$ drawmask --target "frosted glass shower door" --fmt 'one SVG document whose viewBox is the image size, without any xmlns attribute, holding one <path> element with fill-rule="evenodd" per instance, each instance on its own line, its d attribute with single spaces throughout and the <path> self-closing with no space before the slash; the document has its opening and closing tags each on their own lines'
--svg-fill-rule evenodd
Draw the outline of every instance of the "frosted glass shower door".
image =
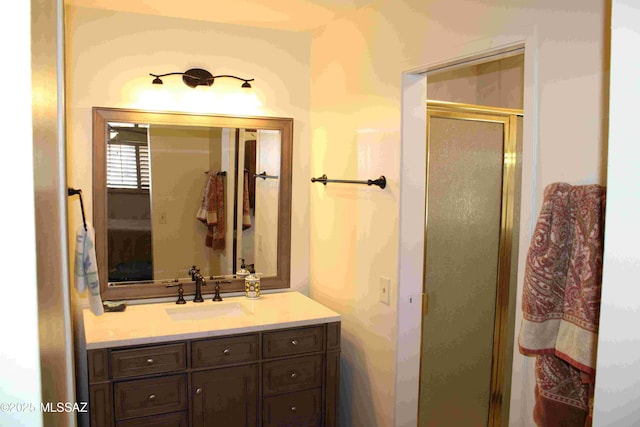
<svg viewBox="0 0 640 427">
<path fill-rule="evenodd" d="M 500 272 L 508 270 L 505 241 L 510 235 L 508 214 L 511 172 L 512 150 L 508 142 L 510 135 L 510 117 L 465 112 L 461 113 L 434 111 L 428 109 L 428 136 L 426 229 L 424 284 L 425 299 L 422 329 L 422 347 L 419 414 L 420 426 L 467 427 L 490 425 L 490 401 L 501 398 L 498 374 L 502 357 L 496 346 L 504 328 L 497 319 L 497 313 L 503 310 L 500 295 L 509 278 Z"/>
</svg>

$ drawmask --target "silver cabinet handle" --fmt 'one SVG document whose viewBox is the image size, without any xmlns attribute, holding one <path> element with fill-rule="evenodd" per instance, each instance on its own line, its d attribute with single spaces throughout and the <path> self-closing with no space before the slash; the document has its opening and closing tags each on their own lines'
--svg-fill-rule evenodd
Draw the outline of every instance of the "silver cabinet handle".
<svg viewBox="0 0 640 427">
<path fill-rule="evenodd" d="M 291 343 L 293 346 L 297 346 L 298 345 L 298 341 L 299 340 L 295 339 L 291 341 Z"/>
<path fill-rule="evenodd" d="M 228 355 L 230 354 L 230 350 L 229 349 L 225 349 L 223 352 L 224 355 Z"/>
<path fill-rule="evenodd" d="M 291 406 L 290 410 L 295 413 L 297 410 L 296 406 Z"/>
<path fill-rule="evenodd" d="M 196 395 L 200 395 L 202 392 L 202 388 L 197 388 L 195 391 Z"/>
<path fill-rule="evenodd" d="M 147 360 L 147 364 L 153 364 L 154 362 L 153 358 L 148 358 Z"/>
<path fill-rule="evenodd" d="M 156 399 L 156 395 L 155 394 L 151 394 L 150 396 L 149 394 L 148 400 L 150 401 L 154 401 Z"/>
<path fill-rule="evenodd" d="M 290 379 L 295 379 L 297 377 L 297 373 L 296 372 L 292 372 L 290 376 L 292 378 Z"/>
</svg>

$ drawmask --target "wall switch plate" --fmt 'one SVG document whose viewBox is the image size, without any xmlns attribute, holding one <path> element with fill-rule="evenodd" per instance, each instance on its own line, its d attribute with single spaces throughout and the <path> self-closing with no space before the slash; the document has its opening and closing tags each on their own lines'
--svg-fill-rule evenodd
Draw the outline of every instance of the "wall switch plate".
<svg viewBox="0 0 640 427">
<path fill-rule="evenodd" d="M 165 212 L 161 212 L 159 218 L 159 223 L 162 224 L 167 224 L 167 213 Z"/>
<path fill-rule="evenodd" d="M 388 305 L 390 304 L 390 279 L 386 277 L 380 277 L 379 286 L 380 284 L 379 292 L 379 296 L 380 302 L 381 302 Z"/>
</svg>

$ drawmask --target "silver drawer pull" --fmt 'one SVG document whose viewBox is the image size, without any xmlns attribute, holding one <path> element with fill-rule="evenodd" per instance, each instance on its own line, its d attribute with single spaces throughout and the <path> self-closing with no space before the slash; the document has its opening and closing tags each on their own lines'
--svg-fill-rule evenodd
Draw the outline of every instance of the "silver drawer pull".
<svg viewBox="0 0 640 427">
<path fill-rule="evenodd" d="M 295 413 L 297 410 L 296 406 L 291 406 L 290 410 Z"/>
<path fill-rule="evenodd" d="M 147 364 L 152 364 L 154 363 L 154 359 L 152 358 L 148 358 L 147 360 Z"/>
<path fill-rule="evenodd" d="M 225 349 L 223 352 L 224 355 L 228 355 L 230 354 L 230 350 L 229 349 Z"/>
<path fill-rule="evenodd" d="M 298 344 L 298 340 L 295 339 L 291 341 L 291 343 L 293 346 L 297 346 Z"/>
<path fill-rule="evenodd" d="M 151 394 L 150 396 L 149 394 L 148 400 L 150 401 L 154 401 L 156 399 L 156 395 L 155 394 Z"/>
<path fill-rule="evenodd" d="M 201 388 L 197 388 L 195 391 L 196 395 L 200 395 L 202 393 L 202 389 Z"/>
<path fill-rule="evenodd" d="M 292 372 L 290 376 L 291 379 L 295 379 L 297 377 L 297 373 L 296 372 Z"/>
</svg>

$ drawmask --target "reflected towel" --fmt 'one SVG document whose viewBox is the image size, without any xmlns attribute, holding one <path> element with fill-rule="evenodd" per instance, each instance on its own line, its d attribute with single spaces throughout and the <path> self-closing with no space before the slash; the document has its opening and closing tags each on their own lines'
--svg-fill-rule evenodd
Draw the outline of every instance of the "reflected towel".
<svg viewBox="0 0 640 427">
<path fill-rule="evenodd" d="M 207 234 L 205 240 L 206 246 L 215 249 L 225 249 L 225 203 L 224 180 L 224 175 L 213 172 L 209 172 L 202 198 L 201 205 L 196 217 L 202 222 L 207 225 Z"/>
<path fill-rule="evenodd" d="M 252 225 L 250 213 L 249 188 L 249 173 L 245 169 L 244 174 L 243 199 L 243 207 L 242 228 L 243 230 L 251 227 Z"/>
<path fill-rule="evenodd" d="M 196 218 L 206 224 L 217 224 L 217 212 L 215 208 L 215 204 L 210 204 L 211 196 L 211 192 L 214 191 L 215 185 L 215 176 L 213 172 L 208 172 L 206 179 L 205 187 L 202 195 L 200 208 L 197 213 Z"/>
<path fill-rule="evenodd" d="M 75 260 L 74 265 L 75 287 L 78 293 L 82 293 L 87 289 L 90 308 L 94 315 L 102 315 L 104 311 L 100 294 L 100 289 L 95 249 L 95 233 L 91 224 L 87 223 L 85 228 L 82 224 L 78 229 L 76 235 Z"/>
</svg>

